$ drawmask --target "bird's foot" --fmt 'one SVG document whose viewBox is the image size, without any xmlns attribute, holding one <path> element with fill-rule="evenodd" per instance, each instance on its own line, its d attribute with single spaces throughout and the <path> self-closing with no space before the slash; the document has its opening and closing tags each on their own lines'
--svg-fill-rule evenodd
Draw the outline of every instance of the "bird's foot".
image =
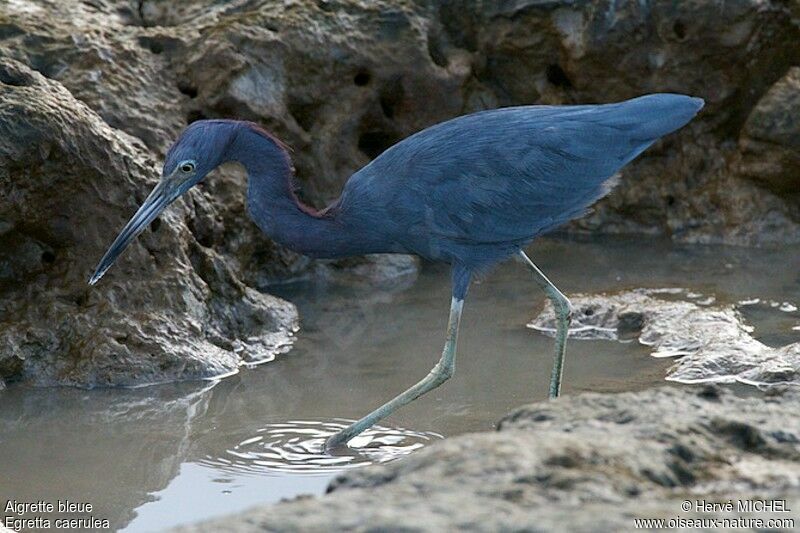
<svg viewBox="0 0 800 533">
<path fill-rule="evenodd" d="M 354 436 L 348 434 L 350 433 L 345 430 L 340 431 L 331 436 L 325 441 L 324 450 L 326 453 L 330 453 L 334 451 L 344 449 L 342 448 L 347 448 L 347 442 Z"/>
</svg>

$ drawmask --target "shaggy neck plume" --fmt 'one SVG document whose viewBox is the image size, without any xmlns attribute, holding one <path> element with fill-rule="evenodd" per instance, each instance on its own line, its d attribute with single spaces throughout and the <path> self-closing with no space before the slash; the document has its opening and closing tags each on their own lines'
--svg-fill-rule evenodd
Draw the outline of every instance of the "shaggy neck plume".
<svg viewBox="0 0 800 533">
<path fill-rule="evenodd" d="M 254 124 L 240 123 L 227 150 L 225 160 L 238 162 L 244 166 L 248 174 L 247 206 L 251 217 L 261 229 L 275 241 L 297 252 L 314 257 L 339 257 L 364 253 L 359 247 L 359 239 L 351 235 L 351 226 L 344 221 L 337 202 L 322 211 L 318 211 L 300 202 L 293 190 L 291 160 L 286 150 L 280 142 Z"/>
</svg>

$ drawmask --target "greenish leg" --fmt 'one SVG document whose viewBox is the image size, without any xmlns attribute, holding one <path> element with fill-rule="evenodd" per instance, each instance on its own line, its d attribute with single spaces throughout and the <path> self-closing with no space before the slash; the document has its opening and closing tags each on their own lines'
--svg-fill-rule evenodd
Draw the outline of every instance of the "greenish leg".
<svg viewBox="0 0 800 533">
<path fill-rule="evenodd" d="M 401 394 L 359 420 L 328 438 L 325 445 L 326 451 L 344 444 L 398 409 L 424 394 L 437 387 L 452 376 L 454 372 L 458 329 L 463 305 L 463 301 L 454 297 L 451 302 L 451 306 L 445 345 L 440 359 L 426 377 Z"/>
<path fill-rule="evenodd" d="M 521 249 L 519 255 L 534 274 L 535 280 L 551 301 L 557 320 L 557 326 L 555 346 L 554 365 L 552 371 L 549 392 L 549 398 L 557 398 L 560 392 L 568 331 L 573 311 L 570 302 Z"/>
</svg>

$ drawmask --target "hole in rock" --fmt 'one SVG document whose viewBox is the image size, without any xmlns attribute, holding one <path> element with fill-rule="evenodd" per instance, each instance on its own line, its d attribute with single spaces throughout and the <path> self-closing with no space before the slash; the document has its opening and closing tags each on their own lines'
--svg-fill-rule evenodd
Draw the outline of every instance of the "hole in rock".
<svg viewBox="0 0 800 533">
<path fill-rule="evenodd" d="M 383 131 L 366 131 L 359 137 L 358 146 L 359 150 L 369 157 L 374 159 L 376 157 L 396 142 L 395 136 Z"/>
<path fill-rule="evenodd" d="M 159 41 L 149 37 L 144 36 L 139 38 L 139 45 L 154 54 L 159 54 L 163 53 L 164 49 L 163 43 Z"/>
<path fill-rule="evenodd" d="M 186 120 L 188 125 L 192 123 L 199 120 L 204 120 L 208 118 L 202 111 L 198 110 L 190 110 L 187 114 Z"/>
<path fill-rule="evenodd" d="M 435 65 L 442 67 L 447 67 L 448 63 L 448 59 L 443 50 L 442 39 L 440 35 L 432 33 L 428 35 L 427 46 L 429 56 Z"/>
<path fill-rule="evenodd" d="M 198 89 L 192 85 L 185 82 L 178 82 L 178 90 L 183 94 L 187 96 L 192 99 L 197 97 L 198 93 Z"/>
<path fill-rule="evenodd" d="M 357 86 L 365 86 L 369 84 L 371 77 L 369 73 L 365 70 L 362 70 L 355 74 L 353 79 L 353 83 Z"/>
<path fill-rule="evenodd" d="M 7 85 L 14 86 L 29 86 L 33 84 L 33 77 L 29 74 L 25 72 L 17 72 L 4 67 L 0 67 L 0 82 Z"/>
<path fill-rule="evenodd" d="M 380 104 L 383 115 L 390 119 L 395 116 L 395 112 L 397 108 L 401 103 L 404 97 L 404 90 L 401 77 L 396 77 L 382 88 L 380 95 Z"/>
<path fill-rule="evenodd" d="M 310 131 L 315 121 L 318 108 L 318 105 L 311 103 L 307 103 L 290 100 L 288 104 L 288 108 L 289 112 L 299 125 L 306 131 Z"/>
<path fill-rule="evenodd" d="M 549 83 L 555 86 L 565 88 L 571 88 L 572 84 L 564 70 L 558 64 L 550 64 L 546 70 L 546 77 Z"/>
<path fill-rule="evenodd" d="M 678 39 L 684 39 L 686 36 L 687 29 L 685 25 L 682 21 L 679 20 L 674 23 L 673 27 L 673 31 L 675 35 Z"/>
</svg>

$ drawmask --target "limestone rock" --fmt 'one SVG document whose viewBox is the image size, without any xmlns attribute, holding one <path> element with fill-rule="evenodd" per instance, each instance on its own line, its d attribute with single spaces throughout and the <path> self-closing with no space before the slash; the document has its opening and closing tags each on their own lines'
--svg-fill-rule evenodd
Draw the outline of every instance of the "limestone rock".
<svg viewBox="0 0 800 533">
<path fill-rule="evenodd" d="M 472 434 L 446 439 L 400 461 L 347 472 L 332 483 L 328 495 L 255 508 L 240 514 L 182 528 L 175 531 L 414 531 L 626 531 L 635 529 L 635 518 L 686 518 L 736 517 L 746 513 L 732 512 L 696 512 L 694 501 L 725 502 L 738 499 L 787 499 L 794 502 L 800 493 L 800 418 L 796 391 L 764 397 L 740 398 L 710 385 L 704 388 L 665 388 L 625 394 L 584 394 L 520 408 L 502 419 L 498 432 Z M 793 511 L 780 516 L 797 520 L 798 510 L 787 502 Z M 693 505 L 687 512 L 680 507 L 686 499 Z"/>
<path fill-rule="evenodd" d="M 180 83 L 190 88 L 189 117 L 238 115 L 263 121 L 294 148 L 297 173 L 309 199 L 320 206 L 335 197 L 346 177 L 386 147 L 422 128 L 455 115 L 497 106 L 539 103 L 558 104 L 615 101 L 654 91 L 682 92 L 703 97 L 709 103 L 699 119 L 651 149 L 622 173 L 621 186 L 588 217 L 570 225 L 573 231 L 665 233 L 682 242 L 760 244 L 800 241 L 800 203 L 785 191 L 767 190 L 739 171 L 739 134 L 755 102 L 800 58 L 800 33 L 783 3 L 748 0 L 721 9 L 713 2 L 598 3 L 592 2 L 374 2 L 333 0 L 324 2 L 292 2 L 280 5 L 255 3 L 216 6 L 180 15 L 165 2 L 149 2 L 166 24 L 179 24 L 180 17 L 199 31 L 176 51 L 174 64 Z"/>
<path fill-rule="evenodd" d="M 744 322 L 737 306 L 714 304 L 712 299 L 678 289 L 639 289 L 615 294 L 579 295 L 569 296 L 575 310 L 569 336 L 581 339 L 599 339 L 614 340 L 635 338 L 642 344 L 651 347 L 653 357 L 675 357 L 676 363 L 669 371 L 666 379 L 684 383 L 723 382 L 738 382 L 761 387 L 793 385 L 800 386 L 800 342 L 778 347 L 768 346 L 751 336 L 752 328 Z M 552 306 L 548 303 L 544 310 L 528 326 L 551 335 L 555 332 L 556 321 Z"/>
<path fill-rule="evenodd" d="M 743 156 L 742 173 L 760 182 L 779 193 L 800 193 L 800 123 L 797 118 L 800 114 L 800 67 L 794 67 L 764 95 L 750 114 L 744 127 L 740 143 Z"/>
<path fill-rule="evenodd" d="M 241 363 L 268 360 L 290 344 L 297 317 L 293 305 L 243 286 L 232 274 L 223 260 L 196 242 L 187 228 L 185 203 L 169 210 L 126 251 L 127 259 L 114 266 L 116 273 L 93 289 L 86 284 L 87 274 L 160 175 L 147 148 L 137 139 L 113 129 L 61 85 L 9 59 L 0 68 L 0 240 L 3 253 L 0 271 L 2 298 L 0 308 L 0 378 L 29 380 L 38 384 L 128 385 L 225 375 L 236 371 Z"/>
<path fill-rule="evenodd" d="M 82 318 L 71 311 L 70 297 L 94 305 L 104 293 L 79 294 L 77 280 L 144 196 L 171 141 L 187 123 L 206 116 L 256 119 L 292 146 L 302 197 L 320 207 L 336 196 L 347 177 L 391 144 L 431 124 L 462 114 L 500 105 L 608 102 L 655 91 L 682 92 L 706 98 L 707 108 L 688 127 L 656 144 L 623 172 L 620 186 L 589 216 L 568 226 L 571 231 L 667 234 L 677 241 L 763 245 L 800 241 L 796 132 L 786 117 L 795 116 L 800 34 L 798 2 L 763 0 L 670 2 L 608 2 L 519 0 L 514 2 L 349 0 L 231 1 L 34 0 L 0 5 L 0 65 L 4 65 L 3 100 L 32 90 L 8 73 L 14 59 L 45 77 L 44 95 L 97 114 L 90 120 L 56 109 L 25 138 L 19 132 L 5 141 L 4 177 L 15 185 L 13 203 L 0 207 L 0 273 L 5 323 L 9 349 L 0 361 L 0 376 L 35 374 L 31 356 L 23 366 L 20 354 L 71 351 L 74 367 L 96 356 L 63 335 L 95 325 L 67 326 Z M 144 364 L 135 383 L 233 369 L 237 339 L 256 337 L 276 326 L 248 325 L 258 308 L 286 305 L 259 294 L 275 281 L 319 271 L 314 263 L 275 245 L 248 220 L 243 201 L 245 178 L 240 170 L 224 167 L 165 216 L 160 233 L 149 234 L 126 255 L 104 283 L 117 284 L 127 310 L 140 309 L 155 291 L 138 285 L 122 274 L 157 262 L 192 289 L 187 292 L 162 290 L 152 306 L 179 319 L 159 332 L 142 331 L 132 316 L 113 341 L 113 328 L 93 330 L 103 346 L 134 338 L 122 352 L 137 360 L 168 338 L 187 353 L 196 353 L 201 336 L 223 346 L 204 367 L 164 372 Z M 128 160 L 130 182 L 99 185 L 114 211 L 92 205 L 96 196 L 74 204 L 65 198 L 109 171 L 119 177 L 124 164 Z M 44 188 L 19 196 L 24 180 L 37 184 L 52 183 L 66 192 L 42 197 Z M 45 377 L 40 382 L 79 383 L 118 382 L 108 376 L 92 379 L 81 369 L 81 379 Z M 65 246 L 76 246 L 70 273 L 46 274 L 60 268 Z M 100 131 L 123 139 L 128 148 L 103 148 Z M 20 286 L 21 272 L 41 277 L 47 289 Z M 51 130 L 91 138 L 63 143 Z M 222 319 L 228 332 L 218 334 L 205 326 Z M 229 307 L 231 301 L 248 302 L 244 314 Z M 71 296 L 38 300 L 47 291 Z M 212 280 L 201 284 L 181 268 Z M 39 318 L 25 315 L 42 302 Z M 2 126 L 15 131 L 16 114 Z M 47 100 L 37 96 L 32 109 Z"/>
</svg>

